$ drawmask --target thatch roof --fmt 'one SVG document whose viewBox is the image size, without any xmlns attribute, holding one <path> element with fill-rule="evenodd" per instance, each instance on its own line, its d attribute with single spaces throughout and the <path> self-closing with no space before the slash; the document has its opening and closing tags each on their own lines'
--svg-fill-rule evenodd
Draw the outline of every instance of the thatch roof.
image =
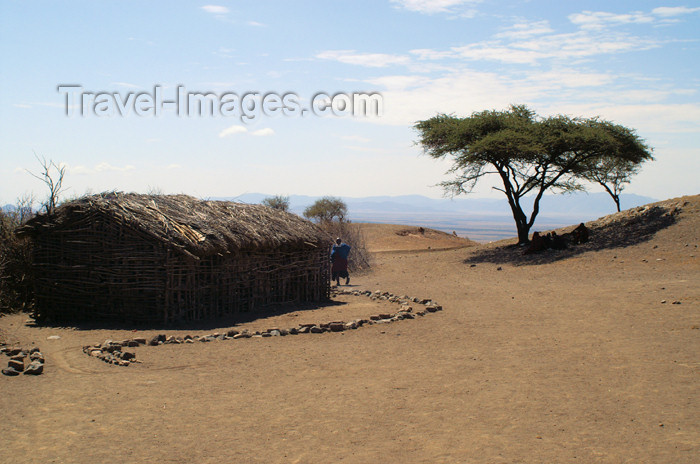
<svg viewBox="0 0 700 464">
<path fill-rule="evenodd" d="M 71 225 L 91 216 L 98 215 L 109 217 L 129 228 L 140 231 L 189 255 L 200 257 L 239 250 L 268 249 L 284 246 L 295 248 L 321 246 L 330 243 L 330 237 L 314 224 L 296 215 L 260 205 L 218 201 L 204 201 L 185 195 L 149 195 L 132 193 L 110 192 L 80 198 L 63 204 L 50 216 L 42 214 L 28 222 L 21 233 L 31 235 L 55 229 L 70 229 Z"/>
</svg>

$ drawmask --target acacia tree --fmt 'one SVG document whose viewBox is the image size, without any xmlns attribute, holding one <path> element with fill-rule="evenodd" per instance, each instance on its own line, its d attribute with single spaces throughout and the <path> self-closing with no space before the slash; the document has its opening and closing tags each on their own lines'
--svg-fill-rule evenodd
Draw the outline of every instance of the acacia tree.
<svg viewBox="0 0 700 464">
<path fill-rule="evenodd" d="M 52 215 L 58 203 L 60 194 L 64 191 L 62 183 L 64 179 L 66 166 L 61 166 L 57 164 L 52 160 L 47 161 L 45 157 L 39 157 L 35 152 L 35 157 L 40 164 L 42 169 L 41 173 L 37 175 L 28 170 L 29 174 L 43 182 L 49 188 L 49 194 L 46 200 L 42 205 L 48 215 Z"/>
<path fill-rule="evenodd" d="M 639 172 L 641 166 L 628 160 L 612 157 L 605 157 L 595 162 L 584 175 L 586 179 L 601 186 L 612 198 L 615 203 L 618 212 L 621 212 L 620 195 L 626 185 L 631 182 L 631 177 L 635 175 Z"/>
<path fill-rule="evenodd" d="M 290 204 L 290 198 L 287 196 L 275 195 L 277 196 L 268 197 L 262 200 L 262 204 L 271 208 L 284 211 L 288 211 Z"/>
<path fill-rule="evenodd" d="M 303 214 L 307 219 L 315 220 L 320 223 L 329 222 L 333 221 L 335 218 L 339 222 L 343 222 L 347 213 L 347 206 L 342 199 L 330 196 L 326 196 L 318 200 L 304 210 Z"/>
<path fill-rule="evenodd" d="M 636 165 L 652 158 L 649 149 L 633 130 L 599 119 L 572 118 L 563 115 L 541 118 L 524 105 L 512 105 L 507 111 L 486 110 L 464 118 L 441 114 L 416 124 L 415 128 L 419 133 L 419 143 L 427 154 L 434 158 L 451 157 L 454 162 L 448 173 L 456 174 L 454 178 L 440 184 L 448 194 L 457 195 L 471 192 L 481 178 L 490 175 L 498 176 L 503 187 L 493 187 L 505 194 L 515 220 L 519 244 L 528 242 L 529 232 L 539 212 L 539 202 L 546 191 L 562 192 L 585 189 L 581 183 L 601 159 L 620 159 Z M 530 194 L 534 195 L 532 210 L 528 215 L 521 204 L 522 197 Z"/>
</svg>

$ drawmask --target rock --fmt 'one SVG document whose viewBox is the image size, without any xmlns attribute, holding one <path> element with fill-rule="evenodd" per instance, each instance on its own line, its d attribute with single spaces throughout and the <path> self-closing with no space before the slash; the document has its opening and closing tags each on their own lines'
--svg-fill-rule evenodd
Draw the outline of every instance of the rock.
<svg viewBox="0 0 700 464">
<path fill-rule="evenodd" d="M 400 311 L 405 312 L 412 312 L 413 310 L 413 308 L 409 305 L 403 305 L 400 310 Z"/>
<path fill-rule="evenodd" d="M 37 360 L 43 363 L 44 362 L 44 358 L 43 354 L 39 351 L 37 351 L 30 354 L 30 360 L 33 361 L 37 361 Z"/>
<path fill-rule="evenodd" d="M 309 328 L 309 332 L 312 333 L 322 333 L 324 332 L 323 328 L 319 327 L 314 325 L 313 327 Z"/>
<path fill-rule="evenodd" d="M 130 360 L 135 359 L 136 357 L 135 353 L 131 352 L 123 352 L 121 358 L 121 359 L 129 361 L 127 360 Z"/>
<path fill-rule="evenodd" d="M 357 324 L 354 322 L 349 322 L 344 324 L 344 330 L 352 330 L 357 328 Z"/>
<path fill-rule="evenodd" d="M 57 340 L 61 338 L 59 335 L 52 335 L 47 337 L 47 340 Z"/>
<path fill-rule="evenodd" d="M 380 315 L 379 313 L 379 318 L 382 319 L 389 319 L 393 316 L 391 314 L 385 313 L 381 313 Z"/>
<path fill-rule="evenodd" d="M 157 346 L 162 343 L 159 339 L 159 336 L 154 336 L 148 343 L 149 346 Z"/>
<path fill-rule="evenodd" d="M 25 376 L 26 375 L 39 375 L 43 373 L 44 365 L 44 364 L 37 361 L 33 361 L 24 371 Z"/>
<path fill-rule="evenodd" d="M 421 299 L 419 303 L 425 305 L 430 304 L 431 302 L 431 300 L 429 299 Z"/>
<path fill-rule="evenodd" d="M 369 320 L 376 321 L 378 320 L 382 318 L 378 315 L 371 315 Z"/>
<path fill-rule="evenodd" d="M 433 313 L 437 311 L 437 307 L 435 306 L 426 306 L 426 308 L 425 308 L 427 312 Z"/>
<path fill-rule="evenodd" d="M 191 335 L 187 334 L 186 336 L 185 334 L 184 341 L 187 342 L 189 340 L 193 340 L 193 337 Z"/>
<path fill-rule="evenodd" d="M 333 332 L 342 332 L 345 328 L 345 324 L 342 322 L 333 322 L 329 324 L 329 329 Z"/>
<path fill-rule="evenodd" d="M 27 357 L 23 354 L 20 354 L 10 357 L 10 360 L 18 361 L 23 362 L 25 357 Z"/>
<path fill-rule="evenodd" d="M 272 335 L 271 333 L 267 332 L 263 333 L 262 332 L 261 336 L 267 338 L 267 337 L 271 337 Z M 275 331 L 278 333 L 280 332 Z"/>
<path fill-rule="evenodd" d="M 500 267 L 496 267 L 498 268 L 495 270 L 500 271 L 502 270 L 502 267 L 498 266 Z"/>
<path fill-rule="evenodd" d="M 23 350 L 19 348 L 14 348 L 16 349 L 11 349 L 7 351 L 6 352 L 7 355 L 11 357 L 14 356 L 18 355 L 23 352 Z"/>
<path fill-rule="evenodd" d="M 40 349 L 37 347 L 33 347 L 33 348 L 29 350 L 29 354 L 31 355 L 33 353 L 40 352 Z"/>
<path fill-rule="evenodd" d="M 270 337 L 271 336 L 281 336 L 281 331 L 277 329 L 274 329 L 269 332 Z"/>
<path fill-rule="evenodd" d="M 302 326 L 298 331 L 299 334 L 304 334 L 309 333 L 310 329 L 310 327 L 306 326 Z"/>
<path fill-rule="evenodd" d="M 252 336 L 248 333 L 240 333 L 233 336 L 234 341 L 236 339 L 249 338 Z"/>
<path fill-rule="evenodd" d="M 11 359 L 8 363 L 8 368 L 12 368 L 20 372 L 24 371 L 24 362 L 13 359 Z"/>
<path fill-rule="evenodd" d="M 297 335 L 299 332 L 297 328 L 290 328 L 288 331 L 289 334 L 292 335 Z"/>
<path fill-rule="evenodd" d="M 16 369 L 9 367 L 7 368 L 2 370 L 2 374 L 8 376 L 16 376 L 20 374 Z"/>
<path fill-rule="evenodd" d="M 99 357 L 103 355 L 103 353 L 101 350 L 97 349 L 93 349 L 89 354 L 94 357 Z"/>
<path fill-rule="evenodd" d="M 134 338 L 134 340 L 137 344 L 141 345 L 145 345 L 147 342 L 146 338 Z"/>
<path fill-rule="evenodd" d="M 240 332 L 236 330 L 230 330 L 227 332 L 227 336 L 230 337 L 235 337 L 236 334 L 237 336 Z"/>
<path fill-rule="evenodd" d="M 129 340 L 122 346 L 133 347 L 137 347 L 141 344 L 135 340 Z"/>
</svg>

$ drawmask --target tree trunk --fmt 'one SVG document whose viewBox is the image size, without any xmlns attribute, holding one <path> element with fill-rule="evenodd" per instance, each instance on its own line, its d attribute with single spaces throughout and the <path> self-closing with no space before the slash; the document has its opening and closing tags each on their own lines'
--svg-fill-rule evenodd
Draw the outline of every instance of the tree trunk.
<svg viewBox="0 0 700 464">
<path fill-rule="evenodd" d="M 615 202 L 617 208 L 617 212 L 621 212 L 620 201 L 619 195 L 613 195 L 613 198 Z"/>
</svg>

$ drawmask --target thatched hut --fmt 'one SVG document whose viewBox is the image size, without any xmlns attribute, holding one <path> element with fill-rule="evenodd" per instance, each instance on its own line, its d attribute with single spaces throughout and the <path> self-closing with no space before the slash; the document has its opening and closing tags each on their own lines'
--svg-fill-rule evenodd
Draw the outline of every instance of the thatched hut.
<svg viewBox="0 0 700 464">
<path fill-rule="evenodd" d="M 259 309 L 269 304 L 296 301 L 318 301 L 328 298 L 330 282 L 328 265 L 329 237 L 315 225 L 295 215 L 263 206 L 216 201 L 203 201 L 184 195 L 151 195 L 116 193 L 106 193 L 81 198 L 62 205 L 51 216 L 39 215 L 20 232 L 33 240 L 36 310 L 35 317 L 54 321 L 97 320 L 162 323 L 197 320 Z"/>
</svg>

